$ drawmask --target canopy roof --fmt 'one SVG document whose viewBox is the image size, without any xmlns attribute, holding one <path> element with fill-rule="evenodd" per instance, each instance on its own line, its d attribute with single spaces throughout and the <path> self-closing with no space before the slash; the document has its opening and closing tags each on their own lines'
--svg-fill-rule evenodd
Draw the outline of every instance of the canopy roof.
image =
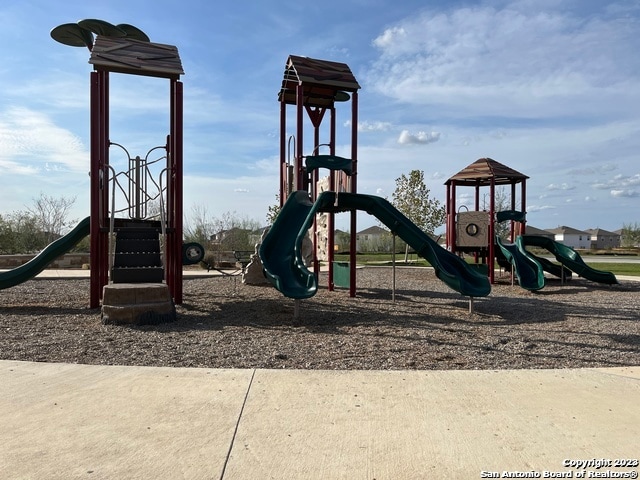
<svg viewBox="0 0 640 480">
<path fill-rule="evenodd" d="M 494 185 L 517 184 L 529 178 L 529 177 L 490 158 L 481 158 L 468 166 L 450 178 L 444 183 L 447 185 L 452 184 L 470 186 L 490 186 L 493 178 Z"/>
<path fill-rule="evenodd" d="M 344 92 L 356 92 L 360 87 L 347 64 L 298 56 L 290 55 L 286 63 L 282 85 L 278 97 L 279 101 L 283 101 L 288 104 L 296 105 L 296 89 L 299 83 L 303 86 L 304 98 L 304 105 L 315 107 L 331 107 L 337 101 L 346 101 L 350 96 Z"/>
<path fill-rule="evenodd" d="M 142 41 L 128 37 L 118 37 L 98 35 L 94 44 L 89 62 L 97 70 L 166 78 L 177 78 L 184 73 L 177 47 L 163 44 Z"/>
</svg>

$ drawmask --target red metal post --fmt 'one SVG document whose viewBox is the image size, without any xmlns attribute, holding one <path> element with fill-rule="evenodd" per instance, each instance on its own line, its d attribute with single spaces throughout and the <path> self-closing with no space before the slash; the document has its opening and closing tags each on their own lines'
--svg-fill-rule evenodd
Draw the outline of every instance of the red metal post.
<svg viewBox="0 0 640 480">
<path fill-rule="evenodd" d="M 358 129 L 358 92 L 356 90 L 352 95 L 351 153 L 352 165 L 352 171 L 350 193 L 357 193 L 357 168 L 358 164 L 357 155 Z M 350 213 L 350 235 L 350 297 L 356 297 L 356 242 L 357 220 L 357 211 L 353 209 Z"/>
<path fill-rule="evenodd" d="M 286 189 L 288 174 L 286 170 L 286 163 L 288 159 L 286 157 L 286 146 L 287 142 L 286 135 L 286 104 L 283 93 L 280 102 L 280 178 L 279 201 L 280 208 L 284 205 L 287 197 L 287 187 Z"/>
<path fill-rule="evenodd" d="M 304 96 L 303 85 L 299 82 L 296 88 L 296 144 L 295 167 L 294 166 L 295 175 L 294 179 L 295 183 L 295 190 L 301 190 L 304 188 L 303 169 L 303 165 L 302 158 L 304 149 L 303 138 L 303 122 Z"/>
<path fill-rule="evenodd" d="M 108 71 L 95 71 L 90 73 L 90 124 L 91 146 L 90 171 L 90 301 L 90 308 L 99 308 L 102 295 L 102 289 L 108 282 L 108 233 L 102 229 L 104 225 L 108 210 L 108 188 L 106 167 L 108 163 Z"/>
<path fill-rule="evenodd" d="M 493 284 L 495 277 L 495 270 L 494 266 L 495 262 L 495 253 L 494 249 L 495 241 L 495 225 L 494 221 L 495 213 L 495 178 L 491 176 L 490 191 L 489 231 L 488 238 L 488 267 L 490 283 Z"/>
<path fill-rule="evenodd" d="M 99 253 L 100 245 L 99 240 L 100 224 L 99 220 L 100 188 L 99 149 L 99 144 L 100 118 L 99 113 L 100 99 L 100 81 L 98 72 L 91 72 L 90 77 L 90 128 L 91 146 L 90 169 L 90 282 L 90 308 L 98 308 L 100 304 L 100 295 L 99 262 L 100 258 Z"/>
<path fill-rule="evenodd" d="M 522 211 L 526 216 L 526 179 L 522 179 L 521 194 L 521 207 Z M 520 234 L 523 235 L 526 233 L 526 218 L 525 216 L 525 221 L 522 223 L 521 228 Z"/>
<path fill-rule="evenodd" d="M 328 235 L 327 246 L 328 274 L 328 290 L 333 291 L 335 287 L 334 282 L 334 273 L 333 264 L 335 256 L 335 213 L 331 211 L 328 215 L 327 228 Z M 335 156 L 336 148 L 336 112 L 335 107 L 331 107 L 330 124 L 330 154 Z M 330 170 L 329 175 L 329 189 L 336 191 L 335 180 L 336 175 L 334 170 Z"/>
<path fill-rule="evenodd" d="M 170 132 L 169 157 L 171 165 L 170 170 L 171 175 L 169 180 L 170 186 L 168 194 L 169 204 L 168 212 L 170 229 L 167 234 L 167 265 L 166 280 L 171 294 L 176 304 L 181 304 L 183 299 L 182 245 L 183 227 L 183 83 L 172 78 L 171 83 Z"/>
<path fill-rule="evenodd" d="M 451 204 L 450 211 L 451 216 L 450 221 L 450 233 L 449 237 L 450 245 L 450 251 L 454 253 L 456 252 L 456 244 L 457 240 L 456 235 L 456 223 L 457 219 L 456 217 L 457 213 L 456 208 L 456 184 L 454 179 L 451 183 L 451 193 L 450 200 Z"/>
</svg>

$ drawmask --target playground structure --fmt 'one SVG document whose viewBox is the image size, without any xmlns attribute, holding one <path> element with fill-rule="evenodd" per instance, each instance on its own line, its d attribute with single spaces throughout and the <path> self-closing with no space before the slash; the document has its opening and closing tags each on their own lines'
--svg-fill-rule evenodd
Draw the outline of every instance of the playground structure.
<svg viewBox="0 0 640 480">
<path fill-rule="evenodd" d="M 203 258 L 204 250 L 200 245 L 192 243 L 183 245 L 183 135 L 183 87 L 180 76 L 184 73 L 176 46 L 152 43 L 144 32 L 129 24 L 114 25 L 101 20 L 89 19 L 56 27 L 50 32 L 53 39 L 68 46 L 87 47 L 91 53 L 89 61 L 95 70 L 90 74 L 90 123 L 91 145 L 90 174 L 90 215 L 69 233 L 51 244 L 27 264 L 0 275 L 0 289 L 14 286 L 35 276 L 57 257 L 67 252 L 88 234 L 90 238 L 90 308 L 98 308 L 103 299 L 103 316 L 106 308 L 103 297 L 108 287 L 117 284 L 109 296 L 116 301 L 109 315 L 114 319 L 123 310 L 140 313 L 148 318 L 158 309 L 164 317 L 170 316 L 167 312 L 182 302 L 182 264 L 195 264 Z M 111 72 L 168 79 L 170 83 L 169 132 L 164 145 L 151 148 L 143 158 L 129 154 L 125 147 L 109 140 L 109 76 Z M 117 173 L 109 160 L 111 146 L 120 148 L 127 157 L 127 169 Z M 129 305 L 121 300 L 138 296 L 142 301 Z M 150 158 L 157 151 L 163 152 L 158 158 Z M 153 304 L 144 303 L 155 297 Z"/>
<path fill-rule="evenodd" d="M 544 287 L 544 270 L 565 278 L 565 266 L 587 279 L 605 283 L 617 283 L 614 275 L 589 268 L 572 249 L 525 234 L 525 185 L 528 177 L 493 160 L 482 158 L 447 180 L 447 249 L 442 248 L 383 198 L 357 193 L 357 165 L 358 83 L 346 64 L 290 55 L 286 63 L 283 82 L 278 97 L 281 105 L 280 162 L 280 214 L 259 248 L 259 256 L 267 278 L 286 296 L 297 299 L 310 297 L 317 292 L 319 235 L 316 214 L 326 214 L 326 258 L 329 269 L 329 290 L 333 290 L 335 213 L 350 212 L 349 293 L 356 295 L 356 210 L 362 210 L 376 217 L 434 267 L 436 276 L 456 291 L 471 298 L 489 295 L 494 278 L 494 263 L 500 251 L 513 266 L 522 287 L 534 290 Z M 115 26 L 100 20 L 83 20 L 75 24 L 65 24 L 53 29 L 50 36 L 66 45 L 88 47 L 94 71 L 90 75 L 91 109 L 90 216 L 22 267 L 0 274 L 0 290 L 28 280 L 89 234 L 91 246 L 90 309 L 99 307 L 109 283 L 121 285 L 113 291 L 124 291 L 123 284 L 133 284 L 129 289 L 137 291 L 146 283 L 166 285 L 171 305 L 182 303 L 182 265 L 198 263 L 205 253 L 200 244 L 182 244 L 183 187 L 182 128 L 183 106 L 182 66 L 176 46 L 152 43 L 143 31 L 125 23 Z M 151 148 L 143 158 L 129 154 L 125 147 L 109 140 L 109 73 L 149 76 L 170 80 L 169 131 L 164 145 Z M 351 101 L 351 158 L 336 156 L 336 104 Z M 456 211 L 456 186 L 475 186 L 475 211 Z M 495 212 L 495 188 L 499 185 L 511 185 L 511 210 Z M 126 155 L 129 169 L 117 173 L 110 161 L 110 147 L 119 147 Z M 313 233 L 313 272 L 308 271 L 301 245 L 310 228 Z M 304 111 L 314 127 L 311 155 L 304 155 Z M 545 248 L 555 255 L 562 268 L 528 252 L 527 245 Z M 510 244 L 496 239 L 495 222 L 510 221 Z M 295 106 L 296 135 L 286 138 L 288 105 Z M 329 142 L 320 143 L 322 120 L 330 112 Z M 490 186 L 489 210 L 480 210 L 480 188 Z M 457 253 L 473 253 L 477 266 L 485 266 L 487 273 L 464 262 Z M 319 169 L 329 169 L 325 188 L 320 186 Z M 516 210 L 516 185 L 521 182 L 520 211 Z M 164 152 L 158 159 L 149 158 L 157 150 Z M 328 147 L 330 154 L 320 154 L 321 147 Z M 159 211 L 150 209 L 151 202 L 157 202 Z M 115 203 L 118 196 L 124 205 Z"/>
<path fill-rule="evenodd" d="M 357 193 L 357 154 L 358 92 L 360 86 L 347 64 L 291 55 L 287 58 L 282 84 L 278 96 L 280 104 L 280 182 L 279 191 L 280 207 L 283 207 L 288 197 L 295 191 L 310 190 L 311 199 L 316 200 L 318 196 L 319 168 L 329 169 L 328 190 Z M 351 100 L 351 139 L 350 158 L 336 156 L 336 122 L 337 116 L 336 103 L 345 103 Z M 334 290 L 333 276 L 335 210 L 328 213 L 326 224 L 328 273 L 328 289 Z M 355 245 L 356 213 L 353 209 L 350 214 L 351 235 L 350 240 L 350 295 L 355 297 Z M 304 115 L 305 111 L 313 128 L 313 137 L 310 155 L 305 155 Z M 287 106 L 295 107 L 295 135 L 287 139 Z M 319 270 L 317 224 L 313 222 L 313 264 L 315 272 Z M 322 123 L 328 111 L 329 115 L 328 141 L 322 143 L 320 139 Z M 329 149 L 329 155 L 321 155 L 320 150 L 323 146 Z M 293 143 L 293 160 L 289 157 Z"/>
<path fill-rule="evenodd" d="M 259 253 L 264 273 L 277 289 L 286 296 L 297 300 L 311 297 L 317 293 L 319 272 L 317 214 L 328 214 L 327 233 L 328 290 L 333 290 L 334 226 L 334 214 L 342 212 L 350 212 L 350 229 L 349 294 L 353 297 L 356 293 L 356 248 L 355 244 L 356 210 L 362 210 L 375 216 L 396 235 L 403 239 L 433 266 L 437 277 L 455 290 L 472 298 L 489 295 L 491 287 L 486 277 L 475 271 L 456 255 L 442 248 L 387 201 L 379 197 L 357 193 L 357 110 L 359 86 L 346 64 L 295 56 L 290 56 L 287 61 L 279 99 L 281 103 L 280 168 L 280 195 L 281 209 L 274 223 L 260 245 Z M 350 99 L 352 103 L 351 116 L 351 159 L 336 156 L 336 102 L 344 102 Z M 310 228 L 313 233 L 313 272 L 308 269 L 302 254 L 302 244 Z M 304 155 L 304 110 L 310 118 L 314 131 L 311 155 Z M 296 135 L 287 141 L 286 128 L 286 105 L 294 105 L 296 109 Z M 330 114 L 329 142 L 320 142 L 320 125 L 328 109 Z M 321 167 L 329 170 L 328 190 L 320 192 L 318 172 Z M 288 155 L 291 139 L 295 142 L 294 159 L 291 163 Z M 319 155 L 319 149 L 325 145 L 329 148 L 329 155 Z"/>
<path fill-rule="evenodd" d="M 542 236 L 526 234 L 526 181 L 529 177 L 506 166 L 490 158 L 481 158 L 453 176 L 445 182 L 447 188 L 446 201 L 446 245 L 451 252 L 473 254 L 477 268 L 486 271 L 491 283 L 495 283 L 495 272 L 494 265 L 496 261 L 502 266 L 511 267 L 521 287 L 533 291 L 541 289 L 545 286 L 545 271 L 564 280 L 571 277 L 571 271 L 588 280 L 608 284 L 618 283 L 613 273 L 596 270 L 586 265 L 578 253 L 562 244 Z M 474 188 L 474 211 L 463 205 L 456 209 L 457 187 L 465 186 Z M 510 185 L 510 209 L 496 212 L 496 187 Z M 553 254 L 560 265 L 535 255 L 526 249 L 527 246 L 542 248 Z M 496 234 L 496 223 L 509 222 L 509 242 L 502 241 Z M 489 187 L 488 209 L 486 196 L 481 210 L 480 191 L 481 187 Z M 521 185 L 519 201 L 520 209 L 516 210 L 518 203 L 517 184 Z"/>
</svg>

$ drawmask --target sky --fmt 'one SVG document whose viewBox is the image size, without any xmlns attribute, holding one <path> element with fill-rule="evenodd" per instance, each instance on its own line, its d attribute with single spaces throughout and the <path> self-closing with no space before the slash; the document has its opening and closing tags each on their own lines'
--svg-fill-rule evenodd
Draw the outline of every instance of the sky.
<svg viewBox="0 0 640 480">
<path fill-rule="evenodd" d="M 278 190 L 280 117 L 277 96 L 289 54 L 347 63 L 359 83 L 358 192 L 391 198 L 397 177 L 416 169 L 423 171 L 430 196 L 444 204 L 446 180 L 479 158 L 489 157 L 527 175 L 527 223 L 541 229 L 565 225 L 580 229 L 599 228 L 612 231 L 640 220 L 640 2 L 636 0 L 490 0 L 486 1 L 356 0 L 230 2 L 154 0 L 106 0 L 102 2 L 27 0 L 0 4 L 0 185 L 0 215 L 27 209 L 40 194 L 77 199 L 69 216 L 80 220 L 89 214 L 89 49 L 66 46 L 51 40 L 50 30 L 58 25 L 90 18 L 135 25 L 155 42 L 178 46 L 184 70 L 184 206 L 187 224 L 197 209 L 219 219 L 226 213 L 265 224 L 268 207 L 275 204 Z M 169 84 L 168 80 L 112 74 L 110 96 L 110 140 L 124 146 L 132 156 L 145 156 L 149 149 L 163 144 L 168 133 Z M 350 103 L 337 106 L 337 155 L 350 156 Z M 458 188 L 457 205 L 472 205 L 473 189 Z M 111 147 L 111 164 L 124 167 L 127 159 L 119 148 Z M 358 215 L 358 231 L 378 223 L 365 213 Z M 348 229 L 348 214 L 338 215 L 337 228 Z M 295 124 L 288 122 L 287 137 L 295 132 Z M 311 137 L 310 123 L 305 124 L 306 139 Z"/>
</svg>

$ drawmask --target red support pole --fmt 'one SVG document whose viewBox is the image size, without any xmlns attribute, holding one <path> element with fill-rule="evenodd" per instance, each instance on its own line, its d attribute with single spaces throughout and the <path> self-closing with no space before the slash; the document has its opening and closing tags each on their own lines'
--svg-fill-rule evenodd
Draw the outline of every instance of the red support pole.
<svg viewBox="0 0 640 480">
<path fill-rule="evenodd" d="M 335 213 L 330 211 L 328 215 L 327 230 L 328 234 L 327 249 L 328 271 L 328 290 L 333 291 L 335 287 L 334 282 L 334 273 L 333 264 L 335 256 Z M 336 112 L 335 107 L 331 107 L 330 124 L 330 154 L 335 156 L 336 134 Z M 329 175 L 329 189 L 335 191 L 335 179 L 336 175 L 334 170 L 330 170 Z"/>
<path fill-rule="evenodd" d="M 522 211 L 526 216 L 526 179 L 522 179 L 521 196 L 521 207 Z M 521 228 L 520 234 L 525 236 L 526 230 L 526 218 L 525 216 L 525 221 L 522 223 Z"/>
<path fill-rule="evenodd" d="M 170 155 L 170 187 L 168 193 L 169 202 L 168 217 L 170 228 L 167 234 L 167 255 L 166 280 L 171 294 L 176 304 L 181 304 L 183 299 L 182 243 L 183 229 L 183 85 L 179 80 L 171 79 L 170 143 L 169 147 Z"/>
<path fill-rule="evenodd" d="M 495 225 L 494 221 L 495 211 L 495 178 L 492 176 L 490 186 L 490 209 L 489 213 L 490 217 L 489 219 L 488 250 L 488 267 L 490 283 L 493 284 L 495 277 L 495 270 L 494 266 L 495 262 L 495 253 L 494 249 L 495 241 Z"/>
<path fill-rule="evenodd" d="M 456 227 L 456 184 L 454 179 L 451 184 L 451 204 L 450 211 L 451 215 L 450 224 L 450 233 L 449 237 L 450 243 L 450 251 L 454 253 L 456 252 L 456 244 L 457 240 Z"/>
<path fill-rule="evenodd" d="M 358 125 L 358 91 L 352 93 L 352 108 L 351 149 L 352 171 L 350 190 L 351 193 L 357 193 L 357 167 L 358 163 L 357 159 Z M 357 210 L 351 210 L 350 227 L 351 232 L 350 243 L 350 297 L 356 297 L 356 242 L 357 220 Z"/>
<path fill-rule="evenodd" d="M 95 71 L 90 73 L 90 125 L 91 147 L 90 172 L 90 295 L 90 308 L 99 308 L 102 295 L 102 289 L 108 282 L 108 233 L 102 230 L 108 211 L 108 185 L 107 181 L 108 149 L 108 71 Z"/>
<path fill-rule="evenodd" d="M 284 93 L 280 102 L 280 178 L 279 201 L 280 208 L 284 205 L 287 197 L 287 191 L 286 184 L 287 186 L 288 173 L 286 170 L 287 155 L 286 150 L 287 141 L 286 136 L 286 103 L 284 99 Z"/>
<path fill-rule="evenodd" d="M 303 121 L 304 99 L 304 93 L 302 84 L 298 83 L 296 90 L 296 124 L 297 128 L 296 139 L 296 146 L 295 165 L 294 170 L 295 174 L 294 178 L 295 184 L 295 190 L 301 190 L 304 188 L 304 184 L 302 158 L 304 149 L 303 138 Z"/>
<path fill-rule="evenodd" d="M 99 149 L 99 142 L 98 142 L 100 127 L 100 80 L 98 72 L 91 72 L 90 77 L 90 125 L 91 147 L 90 170 L 90 304 L 90 308 L 98 308 L 100 304 L 100 279 L 98 274 L 100 269 L 100 257 L 99 253 L 100 245 L 99 240 L 100 224 L 99 220 L 100 188 Z"/>
</svg>

